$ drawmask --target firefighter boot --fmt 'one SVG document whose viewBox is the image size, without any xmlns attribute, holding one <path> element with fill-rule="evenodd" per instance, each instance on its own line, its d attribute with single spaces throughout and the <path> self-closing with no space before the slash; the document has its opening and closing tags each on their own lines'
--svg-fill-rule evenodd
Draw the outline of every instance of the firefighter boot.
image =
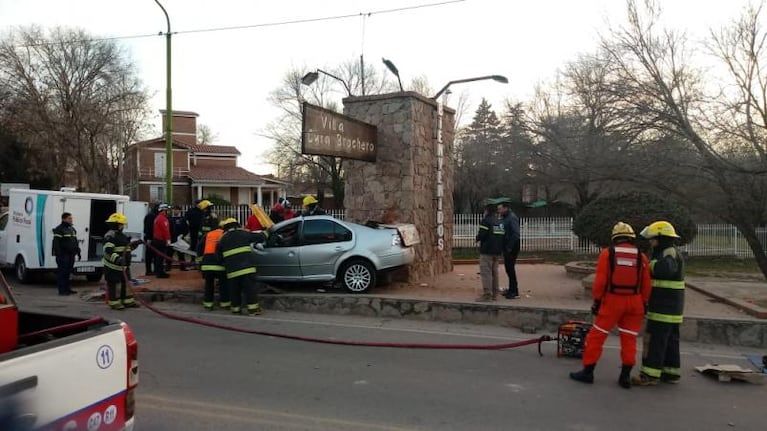
<svg viewBox="0 0 767 431">
<path fill-rule="evenodd" d="M 593 383 L 594 379 L 593 371 L 595 367 L 595 363 L 590 365 L 585 365 L 581 371 L 575 372 L 571 372 L 569 375 L 571 379 L 585 383 L 589 383 L 589 384 Z"/>
<path fill-rule="evenodd" d="M 658 384 L 659 378 L 652 377 L 644 373 L 640 373 L 639 376 L 633 376 L 631 379 L 631 384 L 637 386 L 654 386 Z"/>
<path fill-rule="evenodd" d="M 631 388 L 631 378 L 630 374 L 633 366 L 627 365 L 622 365 L 621 372 L 618 381 L 618 383 L 622 388 L 629 389 Z"/>
</svg>

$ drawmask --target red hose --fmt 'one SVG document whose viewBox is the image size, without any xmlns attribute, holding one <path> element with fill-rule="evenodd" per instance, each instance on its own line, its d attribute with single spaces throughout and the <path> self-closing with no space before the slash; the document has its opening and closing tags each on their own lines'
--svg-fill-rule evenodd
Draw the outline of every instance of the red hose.
<svg viewBox="0 0 767 431">
<path fill-rule="evenodd" d="M 57 326 L 28 333 L 19 335 L 19 342 L 20 342 L 39 336 L 59 333 L 82 328 L 98 324 L 105 323 L 105 320 L 102 316 L 90 319 Z"/>
<path fill-rule="evenodd" d="M 515 342 L 492 344 L 456 344 L 422 343 L 382 342 L 335 340 L 278 333 L 245 328 L 217 323 L 197 318 L 182 316 L 158 309 L 154 307 L 140 297 L 133 295 L 140 303 L 151 311 L 166 318 L 229 331 L 259 335 L 315 343 L 351 346 L 414 349 L 444 349 L 467 350 L 502 350 L 534 344 L 538 344 L 538 352 L 542 357 L 541 344 L 545 341 L 554 341 L 555 339 L 548 335 L 544 335 L 534 338 Z M 173 261 L 171 257 L 158 252 L 156 248 L 149 246 L 153 250 L 167 260 Z M 128 288 L 132 290 L 131 284 L 124 270 L 124 275 Z"/>
</svg>

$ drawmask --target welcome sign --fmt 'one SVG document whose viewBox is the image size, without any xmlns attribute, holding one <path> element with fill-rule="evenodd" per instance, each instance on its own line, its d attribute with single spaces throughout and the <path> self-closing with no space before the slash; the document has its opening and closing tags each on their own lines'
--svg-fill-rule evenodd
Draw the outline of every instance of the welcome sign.
<svg viewBox="0 0 767 431">
<path fill-rule="evenodd" d="M 330 156 L 375 162 L 377 151 L 377 127 L 341 114 L 304 102 L 303 106 L 302 127 L 302 153 L 306 154 Z"/>
</svg>

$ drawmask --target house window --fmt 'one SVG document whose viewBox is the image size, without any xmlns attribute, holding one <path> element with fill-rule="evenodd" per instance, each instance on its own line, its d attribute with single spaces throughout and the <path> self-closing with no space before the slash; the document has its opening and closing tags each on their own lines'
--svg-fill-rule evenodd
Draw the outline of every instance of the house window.
<svg viewBox="0 0 767 431">
<path fill-rule="evenodd" d="M 159 185 L 150 185 L 150 196 L 149 198 L 151 202 L 161 201 L 164 199 L 165 195 L 165 186 Z"/>
<path fill-rule="evenodd" d="M 158 153 L 154 153 L 154 165 L 155 177 L 163 178 L 165 176 L 166 160 L 165 153 L 156 152 Z"/>
</svg>

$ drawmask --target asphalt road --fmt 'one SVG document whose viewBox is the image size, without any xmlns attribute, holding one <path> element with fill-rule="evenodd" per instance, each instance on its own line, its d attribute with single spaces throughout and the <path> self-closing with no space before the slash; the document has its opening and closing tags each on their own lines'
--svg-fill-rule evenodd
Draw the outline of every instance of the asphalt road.
<svg viewBox="0 0 767 431">
<path fill-rule="evenodd" d="M 130 324 L 138 337 L 141 379 L 137 405 L 137 430 L 180 430 L 550 430 L 765 430 L 767 386 L 721 382 L 697 374 L 691 367 L 708 363 L 746 364 L 741 352 L 722 346 L 684 345 L 683 366 L 685 370 L 682 384 L 625 390 L 616 385 L 619 363 L 616 337 L 612 337 L 596 372 L 597 382 L 589 386 L 569 380 L 566 373 L 580 368 L 579 360 L 556 358 L 554 343 L 544 344 L 544 356 L 539 358 L 534 345 L 503 351 L 437 350 L 406 350 L 317 344 L 225 331 L 160 317 L 145 308 L 120 312 L 109 310 L 102 304 L 85 303 L 74 297 L 56 297 L 54 287 L 25 286 L 16 290 L 22 307 L 76 315 L 101 315 L 121 318 Z M 424 322 L 270 312 L 261 317 L 231 316 L 223 312 L 204 313 L 193 305 L 164 303 L 157 306 L 186 317 L 202 318 L 239 327 L 306 336 L 350 340 L 488 344 L 515 341 L 532 337 L 506 328 Z"/>
</svg>

